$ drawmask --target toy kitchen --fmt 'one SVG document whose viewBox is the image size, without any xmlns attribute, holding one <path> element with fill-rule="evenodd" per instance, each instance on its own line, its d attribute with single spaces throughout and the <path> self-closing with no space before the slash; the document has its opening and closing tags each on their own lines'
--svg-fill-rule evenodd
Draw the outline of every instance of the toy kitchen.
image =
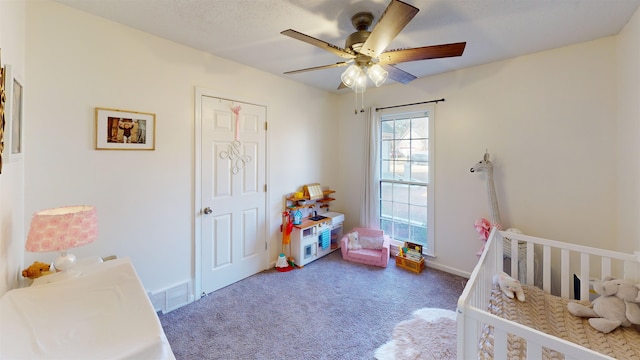
<svg viewBox="0 0 640 360">
<path fill-rule="evenodd" d="M 293 224 L 293 228 L 290 237 L 290 251 L 296 266 L 301 267 L 340 248 L 340 243 L 343 233 L 344 214 L 329 211 L 329 203 L 335 199 L 331 197 L 335 191 L 328 189 L 322 189 L 319 184 L 304 185 L 302 192 L 295 192 L 286 198 L 286 206 Z"/>
</svg>

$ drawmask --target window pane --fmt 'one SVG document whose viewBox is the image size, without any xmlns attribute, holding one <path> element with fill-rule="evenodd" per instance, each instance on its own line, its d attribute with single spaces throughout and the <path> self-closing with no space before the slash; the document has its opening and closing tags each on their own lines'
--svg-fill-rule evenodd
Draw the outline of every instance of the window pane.
<svg viewBox="0 0 640 360">
<path fill-rule="evenodd" d="M 381 144 L 381 156 L 382 160 L 385 160 L 394 159 L 393 152 L 394 145 L 394 141 L 392 140 L 383 140 Z"/>
<path fill-rule="evenodd" d="M 411 181 L 415 182 L 428 183 L 428 164 L 419 162 L 412 162 L 410 167 Z"/>
<path fill-rule="evenodd" d="M 392 221 L 388 220 L 382 219 L 380 223 L 381 228 L 384 232 L 386 234 L 391 236 L 392 233 L 393 235 L 393 225 Z"/>
<path fill-rule="evenodd" d="M 400 149 L 400 140 L 395 139 L 393 143 L 393 158 L 395 159 L 399 159 L 403 158 L 403 156 L 399 149 Z"/>
<path fill-rule="evenodd" d="M 413 162 L 425 164 L 428 162 L 428 140 L 424 139 L 417 140 L 413 138 L 412 142 L 411 155 L 410 160 Z"/>
<path fill-rule="evenodd" d="M 393 216 L 393 203 L 389 201 L 381 201 L 380 204 L 381 217 L 386 218 L 392 218 Z"/>
<path fill-rule="evenodd" d="M 393 139 L 394 137 L 394 122 L 392 121 L 382 121 L 381 124 L 381 133 L 382 139 Z"/>
<path fill-rule="evenodd" d="M 427 223 L 427 207 L 426 207 L 411 205 L 410 208 L 410 216 L 411 224 L 415 225 L 424 226 L 426 227 Z"/>
<path fill-rule="evenodd" d="M 409 161 L 402 160 L 399 160 L 395 161 L 394 175 L 393 179 L 403 181 L 408 181 L 407 175 L 406 177 L 405 175 L 405 168 L 407 172 L 408 170 L 409 172 L 410 164 L 409 166 Z"/>
<path fill-rule="evenodd" d="M 409 216 L 409 205 L 407 204 L 402 204 L 395 202 L 393 204 L 393 215 L 394 221 L 398 222 L 396 221 L 408 222 Z"/>
<path fill-rule="evenodd" d="M 408 224 L 404 224 L 395 222 L 394 225 L 394 237 L 396 240 L 405 241 L 410 241 L 409 234 L 409 228 Z"/>
<path fill-rule="evenodd" d="M 409 241 L 419 244 L 426 245 L 427 243 L 427 228 L 425 227 L 411 226 L 411 237 L 410 235 L 411 240 Z"/>
<path fill-rule="evenodd" d="M 397 184 L 397 183 L 393 185 L 393 201 L 397 203 L 399 203 L 408 204 L 409 200 L 409 186 L 405 184 Z"/>
<path fill-rule="evenodd" d="M 398 140 L 398 148 L 399 156 L 403 158 L 409 158 L 410 154 L 411 139 L 410 134 L 410 119 L 404 119 L 402 120 L 397 120 L 395 128 L 395 139 Z"/>
<path fill-rule="evenodd" d="M 413 118 L 411 121 L 411 126 L 414 138 L 428 138 L 428 117 L 419 117 L 417 118 Z"/>
<path fill-rule="evenodd" d="M 381 179 L 386 180 L 391 180 L 395 178 L 395 169 L 396 165 L 395 161 L 386 160 L 382 160 L 381 163 L 381 167 L 380 171 Z"/>
<path fill-rule="evenodd" d="M 382 200 L 392 200 L 392 183 L 386 182 L 381 182 L 381 191 L 380 195 Z"/>
<path fill-rule="evenodd" d="M 413 185 L 410 187 L 410 191 L 411 203 L 415 205 L 427 207 L 427 186 L 421 185 Z"/>
</svg>

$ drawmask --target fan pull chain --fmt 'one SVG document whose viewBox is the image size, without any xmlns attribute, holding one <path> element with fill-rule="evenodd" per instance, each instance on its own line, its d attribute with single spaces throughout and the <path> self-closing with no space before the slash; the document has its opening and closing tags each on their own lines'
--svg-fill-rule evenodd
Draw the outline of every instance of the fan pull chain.
<svg viewBox="0 0 640 360">
<path fill-rule="evenodd" d="M 358 113 L 357 107 L 358 107 L 357 101 L 358 99 L 358 92 L 354 91 L 355 94 L 354 99 L 355 104 L 354 107 L 354 114 L 357 115 Z M 364 91 L 360 93 L 361 95 L 361 108 L 360 113 L 364 113 L 365 112 L 364 107 Z"/>
<path fill-rule="evenodd" d="M 357 111 L 357 94 L 354 90 L 354 113 L 356 116 L 358 112 Z"/>
</svg>

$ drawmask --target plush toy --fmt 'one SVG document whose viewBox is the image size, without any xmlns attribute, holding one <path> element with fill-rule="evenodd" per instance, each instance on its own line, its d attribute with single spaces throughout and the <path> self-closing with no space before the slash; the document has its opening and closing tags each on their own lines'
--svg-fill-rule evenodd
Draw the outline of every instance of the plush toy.
<svg viewBox="0 0 640 360">
<path fill-rule="evenodd" d="M 524 302 L 525 300 L 525 295 L 520 281 L 511 277 L 507 273 L 501 272 L 494 275 L 493 280 L 494 285 L 498 285 L 502 292 L 510 298 L 514 298 L 514 294 L 519 301 Z"/>
<path fill-rule="evenodd" d="M 38 278 L 38 277 L 52 273 L 50 270 L 50 265 L 42 262 L 35 261 L 32 265 L 22 271 L 22 276 L 32 279 Z"/>
<path fill-rule="evenodd" d="M 606 334 L 621 326 L 628 327 L 634 324 L 640 324 L 640 308 L 636 301 L 640 300 L 638 287 L 629 280 L 606 277 L 604 281 L 599 281 L 594 284 L 594 290 L 600 296 L 593 300 L 590 307 L 575 302 L 571 302 L 567 304 L 569 312 L 575 316 L 589 318 L 588 322 L 595 329 Z"/>
<path fill-rule="evenodd" d="M 362 247 L 359 242 L 359 236 L 358 232 L 353 232 L 348 234 L 348 249 L 351 250 L 357 250 L 362 249 Z"/>
</svg>

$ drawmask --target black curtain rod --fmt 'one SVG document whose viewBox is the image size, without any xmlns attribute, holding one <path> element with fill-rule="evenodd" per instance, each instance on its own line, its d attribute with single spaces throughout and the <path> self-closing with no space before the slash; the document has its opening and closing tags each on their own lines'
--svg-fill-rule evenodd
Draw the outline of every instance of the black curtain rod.
<svg viewBox="0 0 640 360">
<path fill-rule="evenodd" d="M 414 103 L 408 104 L 399 105 L 391 106 L 386 107 L 376 108 L 376 112 L 381 110 L 393 108 L 408 106 L 423 104 L 432 103 L 444 102 L 445 100 L 443 97 L 442 99 L 434 100 L 427 101 Z"/>
</svg>

